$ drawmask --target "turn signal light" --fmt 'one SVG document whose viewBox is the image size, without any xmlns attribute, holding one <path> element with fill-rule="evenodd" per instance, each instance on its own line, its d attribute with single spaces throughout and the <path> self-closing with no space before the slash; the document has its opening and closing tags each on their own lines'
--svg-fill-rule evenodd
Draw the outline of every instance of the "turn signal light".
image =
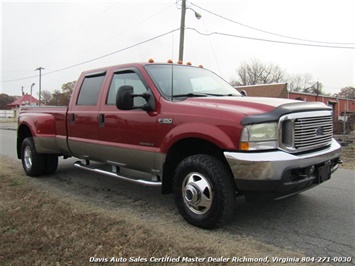
<svg viewBox="0 0 355 266">
<path fill-rule="evenodd" d="M 249 150 L 249 143 L 247 142 L 241 142 L 240 145 L 240 149 L 245 151 Z"/>
</svg>

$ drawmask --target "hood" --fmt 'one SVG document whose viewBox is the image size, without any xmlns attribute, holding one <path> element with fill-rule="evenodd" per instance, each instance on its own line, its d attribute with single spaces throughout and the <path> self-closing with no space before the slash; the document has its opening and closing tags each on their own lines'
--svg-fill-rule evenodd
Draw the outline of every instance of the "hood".
<svg viewBox="0 0 355 266">
<path fill-rule="evenodd" d="M 271 98 L 265 97 L 202 97 L 200 98 L 189 98 L 184 101 L 185 104 L 194 105 L 204 107 L 210 107 L 232 112 L 236 112 L 248 116 L 261 114 L 272 111 L 274 109 L 282 105 L 291 103 L 300 102 L 300 101 L 291 100 L 287 99 Z"/>
<path fill-rule="evenodd" d="M 249 124 L 278 121 L 281 116 L 292 113 L 325 110 L 331 111 L 332 108 L 320 102 L 305 102 L 296 100 L 262 97 L 203 97 L 199 98 L 189 98 L 182 102 L 185 105 L 193 106 L 206 114 L 209 110 L 214 109 L 214 111 L 208 113 L 212 116 L 223 118 L 228 115 L 233 115 L 241 119 L 240 123 L 244 125 Z"/>
</svg>

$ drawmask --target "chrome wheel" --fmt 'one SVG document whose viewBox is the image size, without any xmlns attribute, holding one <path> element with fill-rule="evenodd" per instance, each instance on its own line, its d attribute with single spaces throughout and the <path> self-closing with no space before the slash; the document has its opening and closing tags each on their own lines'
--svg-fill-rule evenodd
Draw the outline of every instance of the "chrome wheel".
<svg viewBox="0 0 355 266">
<path fill-rule="evenodd" d="M 180 162 L 175 170 L 173 187 L 174 189 L 174 197 L 177 208 L 186 221 L 201 228 L 209 229 L 214 228 L 227 221 L 233 213 L 235 196 L 235 184 L 228 168 L 218 159 L 212 156 L 204 154 L 195 154 L 187 157 Z"/>
<path fill-rule="evenodd" d="M 199 215 L 207 213 L 210 209 L 213 201 L 213 192 L 212 187 L 207 178 L 201 174 L 196 172 L 188 174 L 184 179 L 182 185 L 182 191 L 184 202 L 189 209 L 194 213 Z"/>
<path fill-rule="evenodd" d="M 24 162 L 25 166 L 29 171 L 32 167 L 32 154 L 31 150 L 29 146 L 26 146 L 24 150 Z"/>
</svg>

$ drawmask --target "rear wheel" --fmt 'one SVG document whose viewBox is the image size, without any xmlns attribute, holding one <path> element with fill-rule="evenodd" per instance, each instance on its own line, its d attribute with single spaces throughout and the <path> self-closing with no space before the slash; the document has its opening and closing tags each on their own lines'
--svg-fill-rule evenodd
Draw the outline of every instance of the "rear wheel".
<svg viewBox="0 0 355 266">
<path fill-rule="evenodd" d="M 46 156 L 46 161 L 45 170 L 45 174 L 50 175 L 54 173 L 57 169 L 58 165 L 58 156 L 56 155 L 49 154 L 47 155 Z"/>
<path fill-rule="evenodd" d="M 46 159 L 45 155 L 39 154 L 36 151 L 33 139 L 32 137 L 28 137 L 22 142 L 21 151 L 21 158 L 23 167 L 25 171 L 28 176 L 36 177 L 44 174 L 45 172 Z"/>
<path fill-rule="evenodd" d="M 190 223 L 196 226 L 207 229 L 213 228 L 228 220 L 233 213 L 235 198 L 235 186 L 232 178 L 226 166 L 217 159 L 208 155 L 193 155 L 183 160 L 178 166 L 175 172 L 174 181 L 174 198 L 178 209 L 182 216 Z"/>
</svg>

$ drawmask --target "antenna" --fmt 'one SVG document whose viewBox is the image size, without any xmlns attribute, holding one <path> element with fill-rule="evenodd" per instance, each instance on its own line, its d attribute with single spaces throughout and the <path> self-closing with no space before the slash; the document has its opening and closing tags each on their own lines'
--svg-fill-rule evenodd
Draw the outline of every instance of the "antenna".
<svg viewBox="0 0 355 266">
<path fill-rule="evenodd" d="M 174 32 L 172 35 L 172 54 L 171 58 L 172 58 L 171 62 L 170 61 L 169 59 L 168 62 L 169 63 L 171 63 L 171 95 L 171 99 L 173 102 L 173 91 L 174 93 L 173 86 L 173 80 L 174 74 L 173 76 L 174 70 L 173 62 L 174 54 Z"/>
<path fill-rule="evenodd" d="M 173 83 L 174 77 L 174 65 L 175 64 L 171 63 L 171 100 L 173 101 L 174 98 L 173 97 L 174 93 L 173 95 L 174 89 L 173 91 L 174 81 Z"/>
</svg>

